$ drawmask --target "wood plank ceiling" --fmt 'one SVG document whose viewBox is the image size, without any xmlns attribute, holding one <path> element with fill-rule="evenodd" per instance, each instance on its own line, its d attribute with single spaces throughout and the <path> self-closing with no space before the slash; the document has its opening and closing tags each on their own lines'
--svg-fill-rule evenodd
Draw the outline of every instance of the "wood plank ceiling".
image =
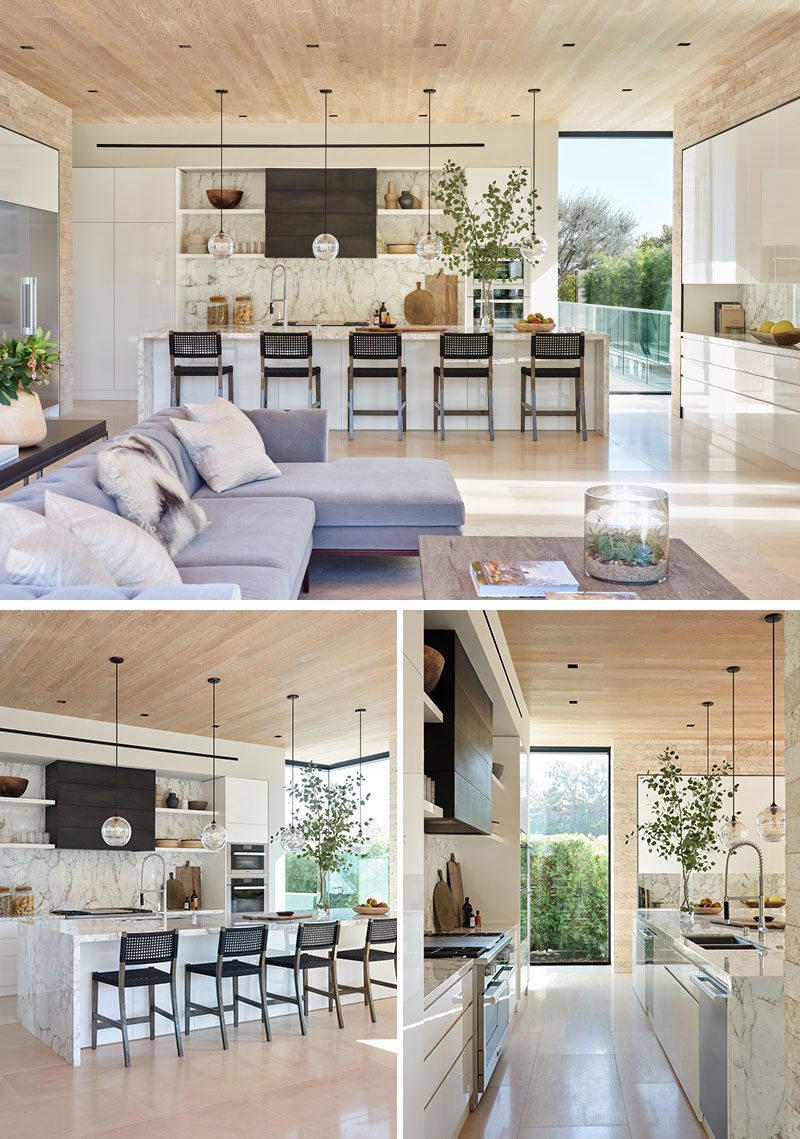
<svg viewBox="0 0 800 1139">
<path fill-rule="evenodd" d="M 0 7 L 0 68 L 72 107 L 77 122 L 212 122 L 216 112 L 215 86 L 230 89 L 226 112 L 233 121 L 242 113 L 259 123 L 319 122 L 319 87 L 334 88 L 331 110 L 343 122 L 416 122 L 424 103 L 423 87 L 436 87 L 436 122 L 504 122 L 514 113 L 529 115 L 528 86 L 541 86 L 539 109 L 543 121 L 559 122 L 563 129 L 609 130 L 670 129 L 672 105 L 691 94 L 717 72 L 800 28 L 797 0 L 585 0 L 417 0 L 261 0 L 225 6 L 217 0 L 174 0 L 170 4 L 129 0 L 32 0 Z"/>
<path fill-rule="evenodd" d="M 387 750 L 396 727 L 395 612 L 144 611 L 129 613 L 118 611 L 6 611 L 0 614 L 0 705 L 113 722 L 114 694 L 111 654 L 126 658 L 120 670 L 120 723 L 207 736 L 210 712 L 208 676 L 220 676 L 217 703 L 220 735 L 228 739 L 289 747 L 290 706 L 285 696 L 296 691 L 300 696 L 296 710 L 296 758 L 328 763 L 357 756 L 357 707 L 364 706 L 364 755 Z"/>
<path fill-rule="evenodd" d="M 771 740 L 771 630 L 763 618 L 766 611 L 710 611 L 509 613 L 500 615 L 512 657 L 532 717 L 534 746 L 606 745 L 616 737 L 657 739 L 666 745 L 678 739 L 705 739 L 705 699 L 714 701 L 710 718 L 712 739 L 729 740 L 731 723 L 731 679 L 725 670 L 728 665 L 741 665 L 736 681 L 736 732 L 740 738 Z M 783 738 L 783 624 L 776 625 L 777 737 Z"/>
</svg>

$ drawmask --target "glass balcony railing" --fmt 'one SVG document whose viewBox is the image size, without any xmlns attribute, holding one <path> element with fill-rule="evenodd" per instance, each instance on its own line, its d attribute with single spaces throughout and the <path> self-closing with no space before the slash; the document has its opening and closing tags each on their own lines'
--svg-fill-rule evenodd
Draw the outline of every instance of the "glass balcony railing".
<svg viewBox="0 0 800 1139">
<path fill-rule="evenodd" d="M 671 389 L 671 313 L 667 311 L 628 308 L 560 301 L 558 320 L 560 329 L 572 328 L 608 334 L 610 343 L 610 389 L 613 394 L 632 393 L 647 393 L 668 394 Z"/>
</svg>

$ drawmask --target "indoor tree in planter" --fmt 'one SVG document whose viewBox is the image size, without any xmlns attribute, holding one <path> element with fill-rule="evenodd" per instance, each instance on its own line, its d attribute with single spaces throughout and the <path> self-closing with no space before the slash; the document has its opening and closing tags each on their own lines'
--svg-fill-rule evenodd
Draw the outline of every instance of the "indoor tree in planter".
<svg viewBox="0 0 800 1139">
<path fill-rule="evenodd" d="M 46 425 L 39 397 L 34 388 L 48 383 L 52 367 L 60 359 L 57 347 L 39 327 L 36 332 L 20 339 L 10 338 L 4 334 L 0 342 L 0 444 L 16 444 L 22 446 L 34 446 L 46 437 Z"/>
<path fill-rule="evenodd" d="M 303 844 L 296 856 L 316 863 L 318 878 L 318 891 L 317 916 L 324 917 L 330 914 L 329 883 L 328 878 L 331 873 L 344 867 L 349 856 L 357 851 L 364 841 L 363 831 L 371 825 L 373 819 L 363 819 L 359 825 L 359 806 L 364 807 L 370 795 L 363 793 L 363 775 L 349 775 L 341 782 L 331 783 L 327 772 L 311 762 L 295 789 L 296 814 L 294 826 L 302 832 Z M 284 826 L 270 840 L 279 841 L 286 830 Z"/>
<path fill-rule="evenodd" d="M 718 849 L 717 833 L 726 797 L 731 799 L 739 785 L 726 789 L 723 778 L 730 773 L 728 765 L 711 764 L 706 775 L 685 775 L 679 764 L 680 757 L 674 749 L 667 747 L 658 757 L 659 769 L 644 776 L 642 780 L 655 816 L 652 821 L 639 824 L 625 839 L 626 844 L 639 833 L 650 851 L 665 859 L 677 860 L 681 868 L 681 910 L 691 911 L 690 876 L 693 871 L 706 871 L 711 868 L 714 854 Z"/>
<path fill-rule="evenodd" d="M 443 249 L 442 258 L 449 268 L 480 282 L 482 301 L 482 328 L 493 329 L 494 315 L 490 302 L 493 282 L 500 278 L 502 262 L 520 258 L 520 242 L 530 222 L 532 208 L 541 209 L 536 203 L 537 191 L 528 192 L 528 172 L 523 168 L 510 170 L 504 188 L 493 180 L 475 204 L 470 203 L 467 192 L 467 175 L 465 169 L 449 159 L 445 164 L 437 182 L 436 196 L 452 226 L 438 233 Z"/>
</svg>

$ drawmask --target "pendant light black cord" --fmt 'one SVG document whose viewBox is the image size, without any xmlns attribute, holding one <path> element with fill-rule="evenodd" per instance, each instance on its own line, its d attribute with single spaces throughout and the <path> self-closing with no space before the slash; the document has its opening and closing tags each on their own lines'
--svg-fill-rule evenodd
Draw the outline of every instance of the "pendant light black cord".
<svg viewBox="0 0 800 1139">
<path fill-rule="evenodd" d="M 432 145 L 431 140 L 431 98 L 433 93 L 435 93 L 435 89 L 428 88 L 424 90 L 428 97 L 428 201 L 428 209 L 427 213 L 428 229 L 428 236 L 432 236 L 431 223 L 431 184 L 432 180 L 431 171 L 431 149 Z"/>
<path fill-rule="evenodd" d="M 731 823 L 735 823 L 736 819 L 735 804 L 735 792 L 736 788 L 735 779 L 735 676 L 740 670 L 740 666 L 729 666 L 727 670 L 731 676 L 732 687 L 731 704 L 732 715 L 731 726 L 731 745 L 732 767 L 732 804 Z"/>
<path fill-rule="evenodd" d="M 297 694 L 292 694 L 286 698 L 291 701 L 291 764 L 292 768 L 291 781 L 291 828 L 294 828 L 295 822 L 295 721 L 295 702 L 299 698 Z"/>
<path fill-rule="evenodd" d="M 124 662 L 124 658 L 114 656 L 109 660 L 115 665 L 115 817 L 119 817 L 118 800 L 118 791 L 119 787 L 118 778 L 118 760 L 119 738 L 119 665 Z"/>
<path fill-rule="evenodd" d="M 327 160 L 328 116 L 327 108 L 328 104 L 328 95 L 333 91 L 330 89 L 319 89 L 324 97 L 324 233 L 328 234 L 327 194 L 327 187 L 328 183 L 327 172 Z"/>
<path fill-rule="evenodd" d="M 706 710 L 706 741 L 707 763 L 707 777 L 710 776 L 710 707 L 714 705 L 712 701 L 704 701 L 703 704 Z"/>
<path fill-rule="evenodd" d="M 226 89 L 216 89 L 216 93 L 220 95 L 220 195 L 222 195 L 223 181 L 223 103 L 224 95 L 228 93 Z M 221 204 L 220 209 L 220 232 L 224 232 L 223 217 L 223 208 Z"/>
<path fill-rule="evenodd" d="M 367 709 L 359 708 L 355 710 L 359 717 L 359 836 L 363 837 L 362 821 L 363 777 L 362 759 L 363 757 L 363 740 L 362 736 L 363 720 L 363 715 Z"/>
<path fill-rule="evenodd" d="M 777 613 L 767 614 L 765 620 L 772 625 L 772 799 L 771 808 L 774 814 L 777 809 L 776 796 L 776 659 L 775 636 L 776 624 L 782 619 L 782 615 Z"/>
<path fill-rule="evenodd" d="M 212 686 L 212 823 L 216 823 L 216 730 L 217 726 L 216 713 L 216 685 L 220 683 L 220 679 L 216 677 L 210 677 L 207 682 Z"/>
<path fill-rule="evenodd" d="M 542 89 L 533 88 L 528 90 L 532 95 L 533 110 L 532 125 L 532 155 L 531 178 L 531 237 L 535 239 L 535 217 L 536 199 L 535 195 L 536 177 L 536 95 Z"/>
</svg>

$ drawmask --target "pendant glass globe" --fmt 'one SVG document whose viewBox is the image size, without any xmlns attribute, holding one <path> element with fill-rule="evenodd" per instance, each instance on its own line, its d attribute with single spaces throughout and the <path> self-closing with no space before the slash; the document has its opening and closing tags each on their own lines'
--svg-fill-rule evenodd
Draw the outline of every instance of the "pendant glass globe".
<svg viewBox="0 0 800 1139">
<path fill-rule="evenodd" d="M 340 246 L 337 238 L 329 233 L 321 233 L 314 240 L 312 246 L 312 250 L 316 259 L 323 262 L 329 262 L 335 259 L 338 255 Z"/>
<path fill-rule="evenodd" d="M 744 824 L 741 820 L 737 819 L 726 818 L 719 828 L 717 833 L 721 846 L 725 849 L 748 839 L 749 832 Z"/>
<path fill-rule="evenodd" d="M 209 253 L 216 259 L 225 259 L 231 257 L 235 250 L 235 243 L 232 237 L 221 228 L 216 234 L 209 239 L 208 244 Z"/>
<path fill-rule="evenodd" d="M 416 251 L 421 260 L 431 262 L 438 260 L 441 256 L 443 251 L 443 244 L 440 238 L 429 231 L 419 239 L 416 245 Z"/>
<path fill-rule="evenodd" d="M 286 852 L 296 854 L 302 850 L 305 843 L 305 837 L 302 832 L 298 827 L 291 825 L 284 829 L 281 838 L 281 844 Z"/>
<path fill-rule="evenodd" d="M 520 253 L 524 260 L 532 265 L 537 265 L 547 251 L 547 242 L 539 235 L 534 233 L 529 235 L 520 243 Z"/>
<path fill-rule="evenodd" d="M 217 852 L 223 849 L 227 842 L 227 833 L 225 828 L 215 820 L 205 826 L 201 832 L 200 839 L 204 848 L 213 852 Z"/>
<path fill-rule="evenodd" d="M 777 842 L 784 841 L 786 836 L 786 813 L 784 808 L 773 804 L 760 812 L 756 818 L 756 830 L 760 838 L 766 842 Z"/>
<path fill-rule="evenodd" d="M 106 846 L 120 848 L 126 846 L 132 835 L 132 826 L 125 818 L 118 816 L 111 816 L 102 824 L 101 835 Z"/>
</svg>

